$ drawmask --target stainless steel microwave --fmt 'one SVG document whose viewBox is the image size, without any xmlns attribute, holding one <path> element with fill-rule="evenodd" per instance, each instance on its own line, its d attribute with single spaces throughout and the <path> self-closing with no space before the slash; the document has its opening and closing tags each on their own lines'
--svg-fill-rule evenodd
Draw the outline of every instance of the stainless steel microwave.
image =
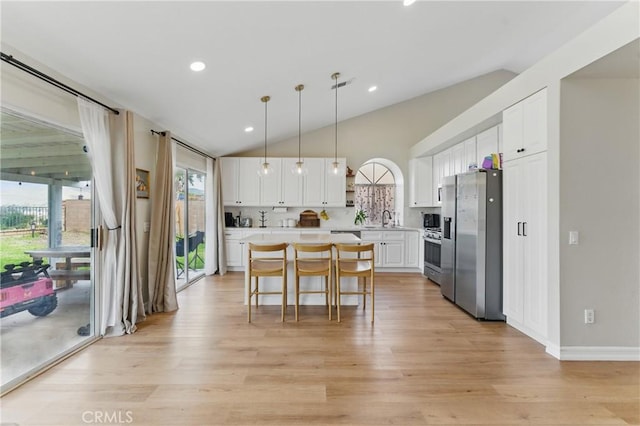
<svg viewBox="0 0 640 426">
<path fill-rule="evenodd" d="M 440 226 L 440 214 L 426 213 L 423 216 L 423 227 L 426 228 L 439 228 Z"/>
</svg>

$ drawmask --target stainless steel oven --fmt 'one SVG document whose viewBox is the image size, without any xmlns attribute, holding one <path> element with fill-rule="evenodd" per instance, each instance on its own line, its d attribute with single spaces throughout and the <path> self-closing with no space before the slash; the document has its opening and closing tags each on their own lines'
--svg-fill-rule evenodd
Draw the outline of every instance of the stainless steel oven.
<svg viewBox="0 0 640 426">
<path fill-rule="evenodd" d="M 437 229 L 425 229 L 423 237 L 424 247 L 424 267 L 423 274 L 435 283 L 440 284 L 441 280 L 441 232 L 439 228 Z"/>
</svg>

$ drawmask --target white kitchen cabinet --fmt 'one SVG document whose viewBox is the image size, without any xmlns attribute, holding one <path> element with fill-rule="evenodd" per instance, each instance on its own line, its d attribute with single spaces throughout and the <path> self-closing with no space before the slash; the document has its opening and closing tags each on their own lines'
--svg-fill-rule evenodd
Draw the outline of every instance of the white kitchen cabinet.
<svg viewBox="0 0 640 426">
<path fill-rule="evenodd" d="M 346 158 L 338 158 L 339 165 L 339 169 L 337 174 L 332 173 L 334 158 L 306 158 L 305 162 L 308 172 L 304 179 L 303 204 L 306 207 L 344 207 L 346 204 Z"/>
<path fill-rule="evenodd" d="M 431 156 L 425 157 L 411 159 L 409 163 L 410 175 L 410 207 L 424 207 L 433 206 L 433 187 L 432 183 L 433 175 L 433 160 Z"/>
<path fill-rule="evenodd" d="M 503 160 L 504 162 L 545 151 L 547 148 L 547 100 L 546 89 L 543 89 L 512 106 L 503 111 L 502 135 L 503 137 Z"/>
<path fill-rule="evenodd" d="M 421 237 L 421 233 L 418 231 L 404 231 L 405 243 L 405 251 L 404 266 L 411 268 L 420 268 L 420 246 L 422 241 Z"/>
<path fill-rule="evenodd" d="M 441 197 L 441 191 L 443 178 L 450 175 L 451 150 L 447 150 L 433 155 L 433 189 L 434 193 L 433 200 L 433 205 L 441 205 L 442 200 Z"/>
<path fill-rule="evenodd" d="M 542 343 L 546 343 L 547 331 L 547 165 L 546 151 L 505 163 L 503 167 L 503 254 L 503 310 L 509 324 Z"/>
<path fill-rule="evenodd" d="M 477 147 L 476 138 L 475 136 L 463 142 L 464 146 L 464 159 L 463 168 L 462 172 L 467 172 L 472 164 L 477 164 L 477 157 L 476 153 Z"/>
<path fill-rule="evenodd" d="M 260 206 L 260 179 L 257 172 L 262 160 L 261 158 L 249 157 L 220 157 L 222 188 L 223 204 L 229 206 Z"/>
<path fill-rule="evenodd" d="M 225 230 L 224 234 L 225 236 L 226 259 L 227 263 L 227 267 L 236 268 L 243 268 L 243 244 L 239 241 L 242 237 L 242 230 Z"/>
<path fill-rule="evenodd" d="M 480 133 L 476 137 L 476 150 L 477 154 L 476 159 L 478 168 L 482 168 L 484 158 L 494 153 L 499 153 L 499 130 L 498 126 L 494 126 Z"/>
<path fill-rule="evenodd" d="M 374 243 L 375 268 L 400 268 L 405 267 L 405 231 L 361 231 L 361 237 L 362 243 Z"/>
<path fill-rule="evenodd" d="M 302 196 L 303 176 L 294 174 L 291 171 L 298 160 L 297 158 L 271 158 L 268 160 L 272 169 L 272 173 L 261 178 L 260 201 L 260 206 L 298 206 L 302 205 Z"/>
<path fill-rule="evenodd" d="M 225 244 L 227 259 L 227 267 L 233 271 L 244 271 L 247 263 L 247 252 L 245 243 L 241 241 L 244 238 L 252 235 L 264 233 L 270 233 L 270 231 L 254 228 L 248 228 L 228 229 L 225 229 Z"/>
<path fill-rule="evenodd" d="M 466 168 L 464 164 L 466 156 L 465 155 L 465 148 L 464 141 L 455 145 L 451 148 L 450 159 L 450 175 L 454 175 L 465 172 Z"/>
</svg>

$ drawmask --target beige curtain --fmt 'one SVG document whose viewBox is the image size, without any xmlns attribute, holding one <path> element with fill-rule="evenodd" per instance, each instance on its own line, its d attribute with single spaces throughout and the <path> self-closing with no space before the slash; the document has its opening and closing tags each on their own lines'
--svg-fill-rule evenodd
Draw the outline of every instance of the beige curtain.
<svg viewBox="0 0 640 426">
<path fill-rule="evenodd" d="M 124 142 L 125 160 L 125 177 L 122 203 L 121 230 L 118 258 L 118 277 L 122 277 L 122 284 L 118 289 L 117 299 L 120 304 L 119 312 L 125 333 L 133 333 L 136 329 L 136 322 L 145 318 L 144 306 L 142 292 L 142 282 L 138 265 L 136 226 L 136 177 L 134 131 L 134 118 L 132 112 L 128 111 L 124 114 L 125 126 L 125 138 Z"/>
<path fill-rule="evenodd" d="M 85 140 L 89 148 L 89 156 L 94 172 L 95 192 L 99 200 L 99 206 L 107 231 L 104 236 L 103 250 L 96 253 L 99 258 L 99 268 L 95 278 L 100 295 L 100 318 L 99 331 L 101 335 L 115 336 L 134 332 L 139 318 L 143 319 L 145 314 L 142 297 L 142 287 L 138 269 L 137 244 L 135 229 L 136 206 L 135 191 L 135 165 L 133 131 L 133 114 L 127 110 L 118 115 L 111 115 L 102 107 L 78 96 L 78 107 Z"/>
<path fill-rule="evenodd" d="M 156 178 L 151 190 L 152 213 L 149 240 L 149 256 L 148 261 L 150 312 L 170 312 L 178 309 L 176 294 L 175 259 L 174 249 L 175 243 L 175 231 L 173 169 L 173 157 L 171 136 L 169 132 L 163 132 L 159 137 L 158 150 L 156 164 Z"/>
<path fill-rule="evenodd" d="M 222 197 L 222 187 L 220 167 L 220 161 L 218 158 L 213 166 L 213 188 L 215 204 L 212 211 L 216 211 L 216 221 L 215 226 L 217 249 L 218 247 L 217 256 L 218 271 L 221 276 L 227 273 L 227 266 L 224 235 L 224 207 Z"/>
</svg>

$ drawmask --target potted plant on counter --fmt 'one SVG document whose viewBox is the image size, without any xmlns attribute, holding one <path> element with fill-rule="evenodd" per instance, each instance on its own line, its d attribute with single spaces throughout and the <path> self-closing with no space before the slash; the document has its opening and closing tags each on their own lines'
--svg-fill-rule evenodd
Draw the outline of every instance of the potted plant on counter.
<svg viewBox="0 0 640 426">
<path fill-rule="evenodd" d="M 364 225 L 367 218 L 367 216 L 366 212 L 362 209 L 357 209 L 356 212 L 354 220 L 354 224 L 357 225 Z"/>
</svg>

